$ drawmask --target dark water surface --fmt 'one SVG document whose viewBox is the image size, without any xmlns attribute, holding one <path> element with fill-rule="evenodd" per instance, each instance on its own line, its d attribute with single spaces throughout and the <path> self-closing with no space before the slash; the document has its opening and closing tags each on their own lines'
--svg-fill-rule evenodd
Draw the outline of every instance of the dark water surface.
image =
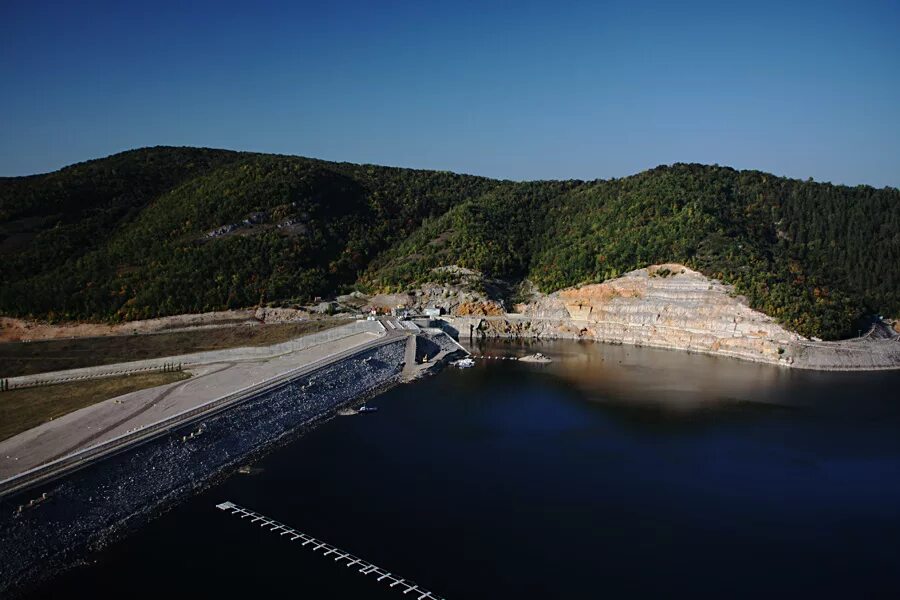
<svg viewBox="0 0 900 600">
<path fill-rule="evenodd" d="M 66 572 L 38 590 L 35 597 L 197 597 L 412 598 L 215 508 L 216 503 L 229 500 L 283 522 L 407 578 L 446 598 L 797 597 L 900 597 L 900 373 L 839 374 L 801 372 L 683 353 L 572 342 L 553 342 L 528 345 L 494 343 L 481 349 L 487 354 L 522 354 L 538 349 L 556 360 L 548 366 L 481 360 L 475 369 L 453 371 L 393 390 L 376 399 L 379 413 L 334 419 L 258 462 L 259 474 L 233 476 L 93 556 L 91 565 Z"/>
</svg>

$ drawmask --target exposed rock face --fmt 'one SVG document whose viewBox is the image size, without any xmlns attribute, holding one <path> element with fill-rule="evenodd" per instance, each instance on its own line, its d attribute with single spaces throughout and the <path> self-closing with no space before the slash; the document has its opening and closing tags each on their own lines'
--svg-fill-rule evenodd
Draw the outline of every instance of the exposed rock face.
<svg viewBox="0 0 900 600">
<path fill-rule="evenodd" d="M 371 297 L 363 306 L 362 310 L 367 313 L 368 310 L 375 309 L 381 311 L 389 311 L 398 307 L 409 308 L 413 303 L 413 297 L 409 294 L 401 293 L 395 294 L 381 294 Z"/>
<path fill-rule="evenodd" d="M 592 339 L 597 341 L 686 350 L 809 369 L 836 370 L 864 370 L 900 368 L 900 343 L 897 339 L 877 340 L 864 338 L 839 342 L 810 341 L 783 328 L 771 318 L 750 308 L 742 298 L 733 296 L 731 288 L 679 264 L 664 264 L 637 270 L 611 281 L 563 290 L 516 307 L 522 314 L 461 318 L 454 319 L 454 327 L 464 336 L 470 333 L 487 337 L 534 337 Z"/>
<path fill-rule="evenodd" d="M 287 308 L 259 307 L 254 314 L 255 318 L 267 324 L 278 323 L 287 323 L 305 320 L 309 319 L 311 315 L 306 311 L 297 309 Z"/>
<path fill-rule="evenodd" d="M 664 264 L 637 270 L 605 283 L 565 289 L 525 306 L 524 315 L 546 319 L 561 319 L 566 329 L 576 328 L 579 336 L 610 342 L 663 347 L 715 353 L 774 363 L 791 363 L 791 344 L 803 338 L 786 330 L 769 317 L 750 308 L 742 299 L 734 297 L 730 288 L 682 265 Z"/>
<path fill-rule="evenodd" d="M 421 312 L 428 308 L 440 308 L 444 314 L 465 316 L 478 315 L 484 316 L 489 315 L 499 316 L 506 313 L 502 303 L 491 298 L 491 294 L 486 292 L 486 288 L 490 288 L 493 282 L 484 279 L 480 273 L 455 266 L 447 266 L 434 269 L 435 275 L 443 278 L 442 282 L 426 282 L 410 293 L 396 294 L 382 294 L 371 297 L 366 308 L 375 308 L 379 310 L 387 310 L 401 307 L 416 312 Z"/>
<path fill-rule="evenodd" d="M 497 302 L 492 300 L 485 300 L 483 301 L 465 301 L 459 304 L 455 309 L 454 314 L 461 316 L 498 316 L 504 314 L 503 306 Z"/>
</svg>

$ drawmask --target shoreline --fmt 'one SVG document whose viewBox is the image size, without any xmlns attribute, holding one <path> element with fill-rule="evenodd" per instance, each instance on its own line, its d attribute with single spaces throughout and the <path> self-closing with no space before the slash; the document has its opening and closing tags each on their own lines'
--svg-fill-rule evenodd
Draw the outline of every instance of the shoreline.
<svg viewBox="0 0 900 600">
<path fill-rule="evenodd" d="M 900 340 L 871 340 L 863 338 L 830 342 L 806 340 L 779 341 L 785 348 L 785 353 L 775 359 L 762 353 L 738 352 L 720 348 L 681 345 L 651 338 L 638 340 L 635 336 L 615 338 L 579 333 L 590 328 L 591 323 L 567 319 L 534 317 L 507 313 L 501 316 L 458 317 L 450 316 L 442 317 L 458 334 L 460 338 L 473 342 L 479 339 L 558 339 L 652 348 L 708 355 L 799 370 L 830 372 L 856 372 L 900 370 Z M 698 337 L 703 332 L 687 332 Z M 863 365 L 866 358 L 874 362 Z M 688 330 L 669 328 L 683 333 Z M 629 327 L 623 327 L 623 331 L 630 333 Z M 739 339 L 722 337 L 722 340 Z"/>
<path fill-rule="evenodd" d="M 195 423 L 175 427 L 165 435 L 127 449 L 46 483 L 0 498 L 0 538 L 5 540 L 0 552 L 0 593 L 18 595 L 33 591 L 42 581 L 77 564 L 85 555 L 112 542 L 176 506 L 179 502 L 234 474 L 239 467 L 256 460 L 333 418 L 339 408 L 369 400 L 405 381 L 404 372 L 407 338 L 402 338 L 323 366 L 315 371 L 284 382 L 218 414 L 203 419 L 203 434 L 185 441 L 182 436 L 197 427 Z M 46 492 L 47 499 L 17 515 L 17 507 Z M 452 352 L 422 370 L 431 374 L 443 368 Z"/>
</svg>

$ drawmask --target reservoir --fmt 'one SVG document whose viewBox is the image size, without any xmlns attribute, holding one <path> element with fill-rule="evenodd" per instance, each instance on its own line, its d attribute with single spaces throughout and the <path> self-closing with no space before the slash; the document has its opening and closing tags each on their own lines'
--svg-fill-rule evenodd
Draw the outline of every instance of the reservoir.
<svg viewBox="0 0 900 600">
<path fill-rule="evenodd" d="M 246 474 L 235 473 L 29 593 L 34 598 L 88 595 L 103 598 L 138 596 L 365 598 L 413 598 L 216 508 L 227 500 L 279 521 L 402 576 L 445 598 L 690 597 L 899 597 L 900 586 L 900 372 L 839 373 L 805 372 L 681 352 L 568 341 L 529 343 L 490 342 L 472 350 L 486 356 L 521 356 L 538 350 L 554 359 L 549 366 L 480 358 L 471 370 L 448 369 L 438 375 L 393 389 L 369 402 L 379 412 L 332 419 L 255 462 Z"/>
</svg>

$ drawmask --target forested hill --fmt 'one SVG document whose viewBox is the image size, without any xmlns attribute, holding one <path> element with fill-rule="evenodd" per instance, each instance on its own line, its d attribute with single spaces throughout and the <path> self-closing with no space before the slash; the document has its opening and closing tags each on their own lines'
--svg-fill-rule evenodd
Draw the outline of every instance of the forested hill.
<svg viewBox="0 0 900 600">
<path fill-rule="evenodd" d="M 690 164 L 660 167 L 627 178 L 604 181 L 508 182 L 442 172 L 325 162 L 306 158 L 202 149 L 165 147 L 136 150 L 76 165 L 46 175 L 0 179 L 0 314 L 41 318 L 122 320 L 272 303 L 294 303 L 351 289 L 400 290 L 440 277 L 433 268 L 454 263 L 515 284 L 528 278 L 546 292 L 581 283 L 603 280 L 652 263 L 679 262 L 734 285 L 752 304 L 802 334 L 830 338 L 846 335 L 856 317 L 872 313 L 900 317 L 900 191 L 891 188 L 849 187 L 786 179 L 760 172 Z"/>
</svg>

